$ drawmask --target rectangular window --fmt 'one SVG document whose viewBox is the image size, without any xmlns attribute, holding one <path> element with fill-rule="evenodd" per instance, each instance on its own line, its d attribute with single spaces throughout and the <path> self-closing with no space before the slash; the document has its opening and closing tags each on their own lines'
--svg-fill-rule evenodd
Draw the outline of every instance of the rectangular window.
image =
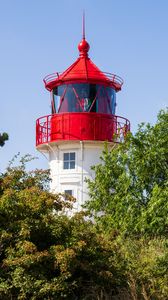
<svg viewBox="0 0 168 300">
<path fill-rule="evenodd" d="M 64 193 L 69 195 L 72 196 L 72 190 L 64 190 Z"/>
<path fill-rule="evenodd" d="M 75 152 L 72 152 L 68 153 L 64 153 L 63 156 L 63 169 L 75 169 Z"/>
</svg>

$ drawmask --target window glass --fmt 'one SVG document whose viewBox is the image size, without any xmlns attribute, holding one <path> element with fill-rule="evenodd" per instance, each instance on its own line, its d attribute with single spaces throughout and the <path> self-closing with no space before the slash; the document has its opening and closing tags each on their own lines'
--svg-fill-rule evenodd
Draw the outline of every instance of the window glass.
<svg viewBox="0 0 168 300">
<path fill-rule="evenodd" d="M 75 160 L 75 153 L 73 152 L 71 153 L 70 154 L 70 160 Z"/>
<path fill-rule="evenodd" d="M 53 97 L 54 103 L 55 113 L 58 113 L 59 111 L 60 106 L 62 98 L 64 94 L 66 89 L 66 85 L 61 85 L 61 86 L 54 88 L 53 93 Z"/>
<path fill-rule="evenodd" d="M 97 111 L 96 106 L 96 98 L 97 94 L 96 85 L 94 84 L 90 84 L 89 97 L 91 99 L 91 103 L 89 111 L 91 112 L 95 112 Z"/>
<path fill-rule="evenodd" d="M 113 91 L 112 98 L 111 102 L 112 100 L 112 114 L 115 114 L 116 112 L 116 93 L 114 89 Z"/>
<path fill-rule="evenodd" d="M 53 101 L 52 106 L 56 113 L 73 112 L 97 112 L 111 114 L 115 114 L 116 100 L 116 93 L 114 89 L 100 85 L 84 83 L 80 83 L 78 84 L 72 84 L 62 85 L 58 87 L 53 90 Z"/>
<path fill-rule="evenodd" d="M 111 114 L 115 114 L 116 100 L 116 94 L 115 90 L 109 87 L 101 86 L 102 85 L 97 85 L 97 96 L 96 100 L 97 106 L 97 112 Z"/>
<path fill-rule="evenodd" d="M 54 106 L 57 113 L 68 112 L 81 112 L 96 111 L 95 99 L 96 97 L 96 85 L 94 84 L 66 84 L 68 85 L 63 85 L 58 87 L 53 90 L 54 100 Z"/>
<path fill-rule="evenodd" d="M 70 161 L 70 169 L 75 169 L 75 161 Z"/>
<path fill-rule="evenodd" d="M 64 169 L 69 169 L 69 162 L 68 161 L 64 161 Z"/>
<path fill-rule="evenodd" d="M 114 89 L 110 88 L 107 87 L 106 89 L 108 96 L 108 97 L 110 101 L 110 105 L 112 113 L 113 114 L 115 114 L 116 102 L 116 93 Z"/>
<path fill-rule="evenodd" d="M 63 169 L 75 169 L 75 152 L 72 152 L 68 153 L 64 153 L 63 156 Z"/>
<path fill-rule="evenodd" d="M 109 104 L 110 100 L 109 101 L 108 95 L 106 89 L 106 87 L 102 86 L 97 86 L 97 100 L 96 98 L 97 104 L 97 111 L 101 113 L 106 113 L 110 114 L 111 112 Z"/>
<path fill-rule="evenodd" d="M 72 196 L 72 190 L 64 190 L 64 193 L 69 195 Z"/>
<path fill-rule="evenodd" d="M 64 160 L 69 160 L 69 157 L 70 153 L 64 153 Z"/>
<path fill-rule="evenodd" d="M 60 112 L 75 112 L 76 110 L 76 98 L 73 88 L 72 90 L 72 85 L 67 85 L 66 91 L 64 96 L 63 99 L 60 109 Z"/>
<path fill-rule="evenodd" d="M 74 93 L 76 99 L 75 106 L 75 111 L 78 112 L 89 112 L 93 103 L 94 100 L 96 96 L 96 85 L 92 84 L 72 84 L 71 87 Z"/>
</svg>

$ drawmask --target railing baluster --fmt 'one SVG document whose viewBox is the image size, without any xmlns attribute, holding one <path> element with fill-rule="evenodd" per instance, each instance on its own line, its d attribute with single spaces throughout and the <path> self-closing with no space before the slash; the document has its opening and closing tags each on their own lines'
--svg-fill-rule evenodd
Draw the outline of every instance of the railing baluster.
<svg viewBox="0 0 168 300">
<path fill-rule="evenodd" d="M 93 140 L 108 140 L 108 131 L 106 135 L 106 130 L 112 130 L 113 137 L 108 141 L 115 141 L 115 134 L 116 136 L 116 141 L 122 142 L 126 135 L 130 130 L 130 122 L 126 119 L 119 116 L 114 115 L 104 114 L 94 113 L 96 114 L 89 114 L 93 125 Z M 51 122 L 58 122 L 61 116 L 61 121 L 62 125 L 59 132 L 61 139 L 65 139 L 65 126 L 64 122 L 67 120 L 69 123 L 71 118 L 72 122 L 74 118 L 78 118 L 81 122 L 87 113 L 82 113 L 78 114 L 74 113 L 63 113 L 58 115 L 58 120 L 56 116 L 52 119 L 53 115 L 50 115 L 39 118 L 36 122 L 36 145 L 38 145 L 54 141 L 51 137 L 52 132 L 51 127 Z M 66 136 L 68 136 L 68 139 L 73 139 L 73 135 L 71 131 L 70 123 L 69 124 L 69 128 L 67 132 L 66 131 Z M 97 131 L 98 128 L 101 129 L 103 125 L 101 124 L 107 124 L 103 136 L 101 136 L 101 132 Z M 80 125 L 79 127 L 79 139 L 83 138 L 83 133 L 80 134 Z M 106 119 L 108 122 L 101 122 Z M 69 118 L 64 118 L 65 114 Z M 55 140 L 57 140 L 57 135 L 55 135 Z M 85 123 L 84 121 L 85 126 L 87 126 Z M 77 139 L 77 136 L 74 138 Z"/>
</svg>

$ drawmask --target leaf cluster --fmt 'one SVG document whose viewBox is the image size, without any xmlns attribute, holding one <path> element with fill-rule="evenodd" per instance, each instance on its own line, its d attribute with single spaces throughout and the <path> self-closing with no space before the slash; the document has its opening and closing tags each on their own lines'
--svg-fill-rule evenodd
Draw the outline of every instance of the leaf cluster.
<svg viewBox="0 0 168 300">
<path fill-rule="evenodd" d="M 0 145 L 1 147 L 4 146 L 5 142 L 6 141 L 10 138 L 9 137 L 7 133 L 5 132 L 1 134 L 0 132 Z"/>
<path fill-rule="evenodd" d="M 140 125 L 136 134 L 127 136 L 125 143 L 118 145 L 109 152 L 107 144 L 101 157 L 102 163 L 92 168 L 95 170 L 95 180 L 88 180 L 91 201 L 88 202 L 86 206 L 90 214 L 96 218 L 97 222 L 101 222 L 105 228 L 112 227 L 126 235 L 131 234 L 139 235 L 144 234 L 162 235 L 167 236 L 168 230 L 168 203 L 167 201 L 168 195 L 168 127 L 168 111 L 160 111 L 157 122 L 154 126 L 142 124 Z"/>
<path fill-rule="evenodd" d="M 26 165 L 32 158 L 28 155 L 21 159 L 19 165 L 15 167 L 13 159 L 4 173 L 0 175 L 0 299 L 5 300 L 11 299 L 34 300 L 39 299 L 98 300 L 166 300 L 168 293 L 168 244 L 167 235 L 168 221 L 167 217 L 168 209 L 167 201 L 168 191 L 168 151 L 167 147 L 168 141 L 168 111 L 161 111 L 157 122 L 154 126 L 141 124 L 136 134 L 127 136 L 126 142 L 114 147 L 111 152 L 106 145 L 101 158 L 102 163 L 94 167 L 96 179 L 88 181 L 91 201 L 87 203 L 85 213 L 81 212 L 70 217 L 65 213 L 71 210 L 74 199 L 63 195 L 49 193 L 49 185 L 50 179 L 48 171 L 41 170 L 27 171 Z M 88 214 L 93 217 L 89 219 Z"/>
<path fill-rule="evenodd" d="M 64 198 L 63 195 L 51 194 L 46 187 L 49 176 L 48 171 L 36 170 L 30 172 L 26 171 L 26 164 L 31 157 L 27 156 L 20 160 L 20 166 L 13 166 L 13 160 L 9 165 L 5 173 L 1 174 L 0 181 L 0 299 L 6 300 L 11 299 L 84 299 L 87 294 L 89 300 L 105 291 L 113 289 L 113 293 L 117 293 L 116 287 L 126 284 L 124 280 L 124 275 L 118 276 L 120 272 L 117 263 L 109 264 L 110 257 L 115 255 L 115 245 L 111 248 L 110 244 L 100 231 L 99 234 L 90 220 L 85 220 L 82 213 L 69 218 L 65 213 L 66 209 L 71 209 L 71 199 Z"/>
</svg>

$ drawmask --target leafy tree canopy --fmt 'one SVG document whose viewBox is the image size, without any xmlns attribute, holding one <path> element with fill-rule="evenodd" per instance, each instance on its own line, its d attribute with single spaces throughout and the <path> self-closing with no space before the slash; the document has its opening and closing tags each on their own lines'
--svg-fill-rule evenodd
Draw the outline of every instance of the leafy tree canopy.
<svg viewBox="0 0 168 300">
<path fill-rule="evenodd" d="M 3 133 L 1 134 L 0 132 L 0 145 L 1 147 L 4 146 L 5 142 L 6 141 L 10 138 L 9 137 L 7 133 Z"/>
<path fill-rule="evenodd" d="M 134 233 L 139 234 L 168 235 L 168 142 L 168 109 L 159 113 L 157 122 L 154 126 L 142 124 L 139 127 L 135 135 L 130 134 L 127 138 L 125 143 L 113 147 L 111 151 L 108 150 L 107 144 L 101 158 L 102 163 L 93 167 L 96 175 L 94 180 L 88 180 L 91 200 L 87 205 L 89 212 L 95 216 L 100 223 L 107 228 L 114 228 L 126 234 Z"/>
<path fill-rule="evenodd" d="M 93 299 L 104 291 L 108 291 L 112 289 L 114 294 L 118 293 L 118 289 L 123 281 L 123 286 L 128 285 L 124 279 L 125 275 L 117 276 L 120 272 L 117 262 L 109 265 L 109 259 L 113 253 L 118 257 L 121 255 L 115 254 L 115 245 L 110 251 L 110 244 L 101 233 L 97 234 L 91 221 L 85 221 L 81 213 L 70 218 L 64 213 L 68 209 L 70 212 L 73 201 L 71 198 L 64 200 L 64 196 L 51 194 L 48 190 L 49 176 L 48 171 L 36 170 L 29 172 L 26 171 L 26 162 L 30 159 L 29 155 L 20 160 L 20 165 L 15 167 L 11 163 L 4 174 L 0 175 L 0 299 L 6 300 L 11 299 L 84 299 Z"/>
<path fill-rule="evenodd" d="M 167 132 L 168 116 L 167 111 L 161 111 L 155 126 L 141 124 L 135 136 L 130 135 L 125 143 L 114 147 L 111 152 L 106 148 L 102 156 L 102 164 L 94 167 L 96 173 L 95 180 L 89 182 L 91 200 L 87 205 L 87 213 L 94 215 L 94 219 L 88 219 L 81 213 L 68 217 L 66 211 L 70 212 L 74 199 L 65 197 L 59 194 L 54 195 L 49 192 L 49 172 L 41 170 L 26 172 L 26 163 L 31 159 L 29 155 L 20 160 L 19 166 L 14 166 L 12 161 L 5 172 L 0 175 L 0 299 L 6 300 L 10 299 L 31 300 L 41 299 L 52 300 L 57 299 L 80 300 L 102 300 L 106 299 L 145 300 L 149 299 L 166 300 L 168 293 L 168 274 L 167 205 L 167 175 L 168 152 L 167 148 L 168 136 Z"/>
</svg>

